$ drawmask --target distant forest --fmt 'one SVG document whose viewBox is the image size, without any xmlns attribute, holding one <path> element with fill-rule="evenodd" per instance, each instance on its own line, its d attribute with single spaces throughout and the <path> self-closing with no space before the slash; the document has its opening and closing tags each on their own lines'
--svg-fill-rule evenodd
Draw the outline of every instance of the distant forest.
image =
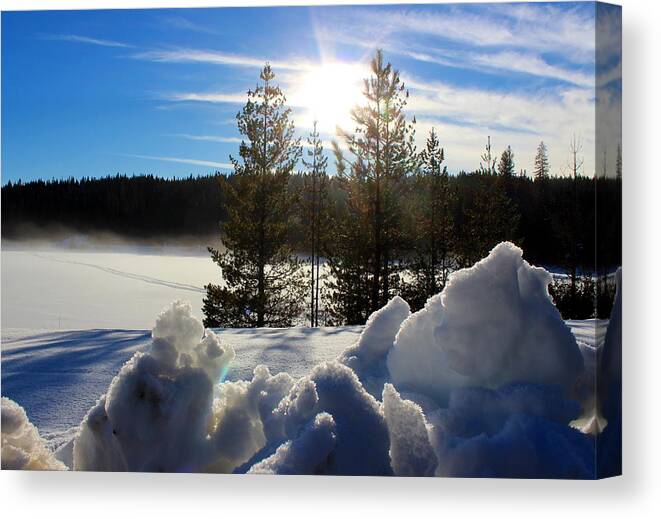
<svg viewBox="0 0 661 519">
<path fill-rule="evenodd" d="M 233 184 L 234 175 L 219 174 L 166 180 L 152 175 L 132 176 L 117 175 L 108 177 L 7 183 L 2 189 L 2 238 L 21 240 L 27 228 L 46 237 L 59 226 L 82 233 L 109 232 L 131 239 L 174 239 L 185 236 L 199 239 L 201 245 L 208 245 L 205 241 L 209 236 L 219 233 L 227 214 L 225 199 L 228 184 Z M 582 270 L 595 270 L 595 203 L 599 192 L 600 216 L 599 226 L 607 233 L 603 240 L 620 243 L 615 233 L 621 233 L 619 206 L 620 181 L 615 179 L 552 177 L 540 181 L 518 176 L 507 179 L 506 193 L 513 210 L 510 220 L 503 221 L 500 229 L 487 223 L 492 215 L 480 211 L 485 192 L 503 180 L 497 176 L 477 172 L 447 176 L 449 185 L 454 194 L 451 210 L 455 224 L 455 246 L 468 264 L 488 251 L 502 235 L 508 236 L 524 249 L 526 259 L 532 263 L 566 269 L 571 266 L 572 235 L 577 237 L 577 265 Z M 300 214 L 291 233 L 294 249 L 303 254 L 310 252 L 306 238 L 305 215 Z M 328 179 L 328 195 L 331 205 L 337 208 L 347 201 L 337 178 L 331 175 Z M 605 246 L 600 252 L 599 264 L 612 267 L 621 264 L 620 250 Z M 307 175 L 300 173 L 290 176 L 289 185 L 292 192 L 301 192 Z M 410 195 L 403 197 L 403 204 L 415 202 L 416 182 L 410 178 Z M 415 222 L 410 222 L 410 239 L 416 235 Z M 572 214 L 575 198 L 579 211 L 574 222 Z M 478 236 L 480 229 L 487 232 L 483 239 Z"/>
</svg>

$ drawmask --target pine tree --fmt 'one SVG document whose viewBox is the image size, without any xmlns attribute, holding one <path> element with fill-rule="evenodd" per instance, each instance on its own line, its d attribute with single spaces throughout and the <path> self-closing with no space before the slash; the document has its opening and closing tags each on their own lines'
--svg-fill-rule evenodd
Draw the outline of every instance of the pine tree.
<svg viewBox="0 0 661 519">
<path fill-rule="evenodd" d="M 303 205 L 304 218 L 309 219 L 308 224 L 307 242 L 310 250 L 310 326 L 319 326 L 320 281 L 321 259 L 329 225 L 328 206 L 328 178 L 326 172 L 328 158 L 324 156 L 322 142 L 319 135 L 316 120 L 308 139 L 309 148 L 307 154 L 309 160 L 303 159 L 303 162 L 307 169 Z"/>
<path fill-rule="evenodd" d="M 336 146 L 338 173 L 343 180 L 348 199 L 347 225 L 351 227 L 337 236 L 341 240 L 355 239 L 362 229 L 368 233 L 364 240 L 366 246 L 361 252 L 367 256 L 367 271 L 363 274 L 368 278 L 369 292 L 368 307 L 366 311 L 367 315 L 383 306 L 393 294 L 399 278 L 397 268 L 402 239 L 400 200 L 404 185 L 403 180 L 415 167 L 415 156 L 413 123 L 408 123 L 403 112 L 409 95 L 398 73 L 389 63 L 384 65 L 382 52 L 378 50 L 371 64 L 371 76 L 364 81 L 365 104 L 352 110 L 352 118 L 356 125 L 355 133 L 340 132 L 353 158 L 348 162 Z M 335 283 L 333 304 L 338 308 L 345 306 L 340 301 L 347 291 L 355 288 L 341 285 L 342 274 L 339 269 L 354 270 L 354 266 L 331 258 L 331 267 L 339 280 Z"/>
<path fill-rule="evenodd" d="M 500 161 L 498 165 L 498 172 L 501 176 L 509 179 L 513 177 L 515 173 L 514 155 L 512 150 L 509 145 L 503 152 L 501 156 Z"/>
<path fill-rule="evenodd" d="M 451 253 L 453 244 L 454 222 L 452 211 L 456 198 L 454 190 L 450 187 L 447 167 L 443 165 L 445 155 L 434 129 L 432 129 L 426 143 L 426 148 L 420 153 L 420 169 L 416 177 L 416 191 L 421 195 L 413 198 L 411 210 L 412 219 L 411 234 L 414 238 L 412 256 L 408 268 L 412 279 L 403 292 L 403 296 L 416 311 L 423 306 L 429 297 L 440 292 L 444 287 L 453 264 Z"/>
<path fill-rule="evenodd" d="M 222 228 L 222 239 L 225 251 L 209 248 L 212 258 L 221 268 L 224 285 L 207 284 L 204 302 L 205 327 L 273 327 L 290 326 L 301 315 L 305 288 L 300 261 L 295 258 L 288 242 L 288 234 L 296 198 L 288 189 L 288 182 L 301 154 L 300 139 L 294 139 L 294 126 L 290 119 L 291 111 L 285 104 L 286 100 L 279 87 L 272 83 L 275 77 L 268 62 L 260 73 L 260 84 L 253 90 L 248 92 L 248 101 L 237 115 L 238 130 L 245 138 L 239 148 L 240 159 L 230 158 L 234 167 L 233 183 L 228 183 L 227 204 L 228 217 Z"/>
<path fill-rule="evenodd" d="M 489 135 L 487 141 L 484 154 L 481 157 L 480 169 L 480 173 L 486 175 L 495 175 L 496 171 L 495 165 L 496 163 L 496 159 L 492 157 L 490 137 Z"/>
<path fill-rule="evenodd" d="M 616 178 L 621 180 L 622 176 L 622 155 L 621 146 L 619 143 L 617 147 L 616 164 Z"/>
<path fill-rule="evenodd" d="M 538 146 L 534 162 L 534 166 L 533 175 L 536 180 L 548 178 L 550 170 L 547 152 L 547 148 L 543 140 Z"/>
</svg>

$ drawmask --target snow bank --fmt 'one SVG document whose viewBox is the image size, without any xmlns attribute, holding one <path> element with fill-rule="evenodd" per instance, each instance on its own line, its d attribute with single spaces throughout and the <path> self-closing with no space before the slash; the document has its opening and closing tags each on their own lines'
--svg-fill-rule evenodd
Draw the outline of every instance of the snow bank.
<svg viewBox="0 0 661 519">
<path fill-rule="evenodd" d="M 81 425 L 79 435 L 75 440 L 73 456 L 75 470 L 186 471 L 203 470 L 214 456 L 213 447 L 207 438 L 209 418 L 211 414 L 214 384 L 220 380 L 234 356 L 232 348 L 221 344 L 217 336 L 209 331 L 203 337 L 204 329 L 201 323 L 191 315 L 191 306 L 176 301 L 158 317 L 153 333 L 151 349 L 145 353 L 138 353 L 126 363 L 112 382 L 108 391 L 88 413 Z"/>
<path fill-rule="evenodd" d="M 392 299 L 381 309 L 371 314 L 360 337 L 356 344 L 346 349 L 341 355 L 338 360 L 352 369 L 358 376 L 362 383 L 374 397 L 381 397 L 384 381 L 387 376 L 386 357 L 391 348 L 402 323 L 410 314 L 410 307 L 401 297 L 397 296 Z"/>
<path fill-rule="evenodd" d="M 558 389 L 547 386 L 524 385 L 510 386 L 497 391 L 483 388 L 464 388 L 453 390 L 448 407 L 438 409 L 425 415 L 422 409 L 413 402 L 401 398 L 392 385 L 386 384 L 383 396 L 384 410 L 390 436 L 390 456 L 394 475 L 409 476 L 485 477 L 540 477 L 589 479 L 594 477 L 594 451 L 592 438 L 568 426 L 568 422 L 577 416 L 580 407 L 577 403 L 564 400 Z"/>
<path fill-rule="evenodd" d="M 66 466 L 55 458 L 47 449 L 44 441 L 40 436 L 38 430 L 29 420 L 23 408 L 12 400 L 2 396 L 1 401 L 1 470 L 66 470 Z"/>
<path fill-rule="evenodd" d="M 588 479 L 594 477 L 594 444 L 592 438 L 568 426 L 569 422 L 578 416 L 581 409 L 578 403 L 565 399 L 559 387 L 528 384 L 515 384 L 495 390 L 484 388 L 461 388 L 452 392 L 448 407 L 440 410 L 430 418 L 433 423 L 432 442 L 435 446 L 439 462 L 436 475 L 458 477 L 543 477 Z"/>
<path fill-rule="evenodd" d="M 195 471 L 273 474 L 535 477 L 589 478 L 594 476 L 594 440 L 568 425 L 580 415 L 580 405 L 570 399 L 571 389 L 584 366 L 580 350 L 547 293 L 550 275 L 523 262 L 521 249 L 504 242 L 474 267 L 453 274 L 443 292 L 429 300 L 424 309 L 412 316 L 406 302 L 397 297 L 371 316 L 357 343 L 340 354 L 338 361 L 322 362 L 298 380 L 285 373 L 271 374 L 266 366 L 256 366 L 251 380 L 223 381 L 235 352 L 192 316 L 190 305 L 175 303 L 158 316 L 149 350 L 137 354 L 123 366 L 107 391 L 82 421 L 73 445 L 73 467 L 78 470 Z M 613 366 L 617 363 L 608 346 L 604 351 Z M 615 310 L 612 326 L 615 334 L 617 314 Z M 3 401 L 3 455 L 5 444 Z"/>
<path fill-rule="evenodd" d="M 388 431 L 380 403 L 366 391 L 353 371 L 339 362 L 327 362 L 317 366 L 309 376 L 301 378 L 286 397 L 278 404 L 266 425 L 272 446 L 298 438 L 306 445 L 314 440 L 303 439 L 311 434 L 305 430 L 316 429 L 308 423 L 314 417 L 325 413 L 332 417 L 334 424 L 333 434 L 336 442 L 328 456 L 320 456 L 325 460 L 322 466 L 314 463 L 314 472 L 302 472 L 303 474 L 316 473 L 335 475 L 392 475 L 388 451 L 389 447 Z M 258 464 L 253 471 L 263 471 L 264 467 Z M 328 432 L 325 445 L 331 444 Z M 266 450 L 261 453 L 262 458 L 270 453 Z M 316 433 L 314 442 L 319 439 Z"/>
<path fill-rule="evenodd" d="M 569 389 L 583 368 L 582 358 L 573 336 L 553 304 L 547 289 L 551 276 L 543 269 L 530 266 L 522 257 L 522 250 L 510 243 L 501 243 L 492 250 L 489 256 L 470 268 L 453 273 L 442 293 L 429 299 L 425 307 L 404 321 L 387 358 L 387 366 L 396 387 L 432 396 L 440 403 L 446 402 L 453 388 L 473 386 L 492 388 L 523 381 L 542 384 L 556 384 Z"/>
</svg>

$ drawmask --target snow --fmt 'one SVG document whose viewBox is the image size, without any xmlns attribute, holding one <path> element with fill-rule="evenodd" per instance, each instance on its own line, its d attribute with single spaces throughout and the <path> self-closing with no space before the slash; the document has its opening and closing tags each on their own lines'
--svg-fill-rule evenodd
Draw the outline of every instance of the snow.
<svg viewBox="0 0 661 519">
<path fill-rule="evenodd" d="M 428 428 L 422 409 L 412 401 L 402 399 L 400 395 L 391 384 L 386 384 L 383 393 L 384 414 L 388 428 L 390 440 L 390 457 L 393 471 L 396 476 L 433 476 L 438 463 L 438 460 L 430 442 Z"/>
<path fill-rule="evenodd" d="M 2 393 L 18 402 L 29 410 L 30 419 L 37 425 L 45 438 L 55 447 L 72 436 L 71 428 L 76 427 L 96 400 L 106 392 L 113 378 L 134 353 L 145 349 L 150 345 L 151 333 L 145 330 L 74 330 L 68 331 L 7 329 L 2 327 Z M 214 329 L 216 333 L 235 349 L 237 356 L 230 365 L 226 380 L 251 380 L 256 365 L 265 364 L 274 373 L 287 372 L 294 378 L 305 376 L 319 363 L 335 359 L 342 351 L 356 341 L 363 329 L 360 325 L 336 328 L 246 329 Z M 57 399 L 51 398 L 52 394 L 60 395 Z"/>
<path fill-rule="evenodd" d="M 268 457 L 251 467 L 249 471 L 250 474 L 293 475 L 300 474 L 321 474 L 327 472 L 328 459 L 336 444 L 336 427 L 332 416 L 327 413 L 320 413 L 315 418 L 303 431 L 298 438 L 286 442 L 279 447 L 274 454 Z"/>
<path fill-rule="evenodd" d="M 440 403 L 446 402 L 452 388 L 474 386 L 496 388 L 510 383 L 523 381 L 545 384 L 558 384 L 569 389 L 584 368 L 581 353 L 572 334 L 552 302 L 547 289 L 552 277 L 545 270 L 531 266 L 522 259 L 522 250 L 510 243 L 501 243 L 485 258 L 470 268 L 453 272 L 443 292 L 429 299 L 425 307 L 404 322 L 388 355 L 387 364 L 393 381 L 397 387 L 431 396 Z"/>
<path fill-rule="evenodd" d="M 6 250 L 3 246 L 1 281 L 2 288 L 1 299 L 2 328 L 48 329 L 108 328 L 115 329 L 149 329 L 153 324 L 154 317 L 171 301 L 179 299 L 190 301 L 196 317 L 200 318 L 205 285 L 210 282 L 220 282 L 220 270 L 208 256 L 183 256 L 141 254 L 130 252 L 75 252 L 63 250 Z"/>
<path fill-rule="evenodd" d="M 598 386 L 598 397 L 602 402 L 601 409 L 607 424 L 598 438 L 598 452 L 599 456 L 597 461 L 600 474 L 605 477 L 621 474 L 622 470 L 622 289 L 622 272 L 621 268 L 616 272 L 617 287 L 616 296 L 604 342 L 603 350 L 600 360 Z"/>
<path fill-rule="evenodd" d="M 604 396 L 609 424 L 597 440 L 610 446 L 618 440 L 617 412 L 619 308 L 617 303 L 608 332 L 601 321 L 563 323 L 547 293 L 549 274 L 522 261 L 521 249 L 502 243 L 474 267 L 453 274 L 443 293 L 430 299 L 424 309 L 412 315 L 406 302 L 397 297 L 370 317 L 365 327 L 205 330 L 190 303 L 173 302 L 160 314 L 151 332 L 124 329 L 67 331 L 2 329 L 2 394 L 15 399 L 42 430 L 42 438 L 20 408 L 3 400 L 3 407 L 13 411 L 7 424 L 21 423 L 31 441 L 7 447 L 10 461 L 25 465 L 29 459 L 43 457 L 52 467 L 84 470 L 198 471 L 276 474 L 297 474 L 591 478 L 595 475 L 595 438 L 577 429 L 577 422 L 596 423 L 588 433 L 600 433 L 598 407 L 590 388 L 599 367 L 612 376 Z M 134 276 L 119 276 L 135 285 L 147 282 Z M 119 312 L 133 311 L 133 301 Z M 107 272 L 92 268 L 97 276 Z"/>
<path fill-rule="evenodd" d="M 66 470 L 64 464 L 57 460 L 47 448 L 37 429 L 29 420 L 23 408 L 9 398 L 1 397 L 1 450 L 2 470 Z"/>
<path fill-rule="evenodd" d="M 383 382 L 387 376 L 386 357 L 389 352 L 402 323 L 410 314 L 410 307 L 401 297 L 397 296 L 392 299 L 382 308 L 375 312 L 370 316 L 358 341 L 352 346 L 344 351 L 338 360 L 351 368 L 358 376 L 362 383 L 373 396 L 379 397 L 383 389 Z"/>
<path fill-rule="evenodd" d="M 205 332 L 201 322 L 194 318 L 189 304 L 176 302 L 159 315 L 152 333 L 153 339 L 148 352 L 138 352 L 123 367 L 111 383 L 107 393 L 88 413 L 81 424 L 73 449 L 73 461 L 75 470 L 144 471 L 174 472 L 185 471 L 201 471 L 215 456 L 207 438 L 207 424 L 211 412 L 214 384 L 221 380 L 235 354 L 231 346 L 225 344 L 211 331 Z"/>
</svg>

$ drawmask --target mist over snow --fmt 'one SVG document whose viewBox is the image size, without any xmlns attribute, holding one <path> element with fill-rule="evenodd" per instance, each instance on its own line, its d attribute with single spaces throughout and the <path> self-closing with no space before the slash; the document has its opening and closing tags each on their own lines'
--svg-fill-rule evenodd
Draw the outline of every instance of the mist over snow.
<svg viewBox="0 0 661 519">
<path fill-rule="evenodd" d="M 503 242 L 474 267 L 453 273 L 443 293 L 431 298 L 421 311 L 411 314 L 407 302 L 397 297 L 371 316 L 363 330 L 335 330 L 343 349 L 330 350 L 331 357 L 301 357 L 301 361 L 271 362 L 254 343 L 260 335 L 281 334 L 280 350 L 302 337 L 327 334 L 325 346 L 333 344 L 332 330 L 205 330 L 189 304 L 175 301 L 158 316 L 149 340 L 122 367 L 54 458 L 20 406 L 3 398 L 2 450 L 14 467 L 28 466 L 61 469 L 88 470 L 357 475 L 595 478 L 595 443 L 618 441 L 618 336 L 621 324 L 620 290 L 603 348 L 598 340 L 592 345 L 584 328 L 577 327 L 580 346 L 547 294 L 550 274 L 523 261 L 521 249 Z M 584 378 L 594 375 L 597 365 L 611 367 L 608 385 L 596 401 L 577 389 Z M 603 413 L 608 423 L 604 432 L 574 428 L 577 418 Z M 252 372 L 230 380 L 227 375 L 248 356 L 254 362 Z"/>
</svg>

